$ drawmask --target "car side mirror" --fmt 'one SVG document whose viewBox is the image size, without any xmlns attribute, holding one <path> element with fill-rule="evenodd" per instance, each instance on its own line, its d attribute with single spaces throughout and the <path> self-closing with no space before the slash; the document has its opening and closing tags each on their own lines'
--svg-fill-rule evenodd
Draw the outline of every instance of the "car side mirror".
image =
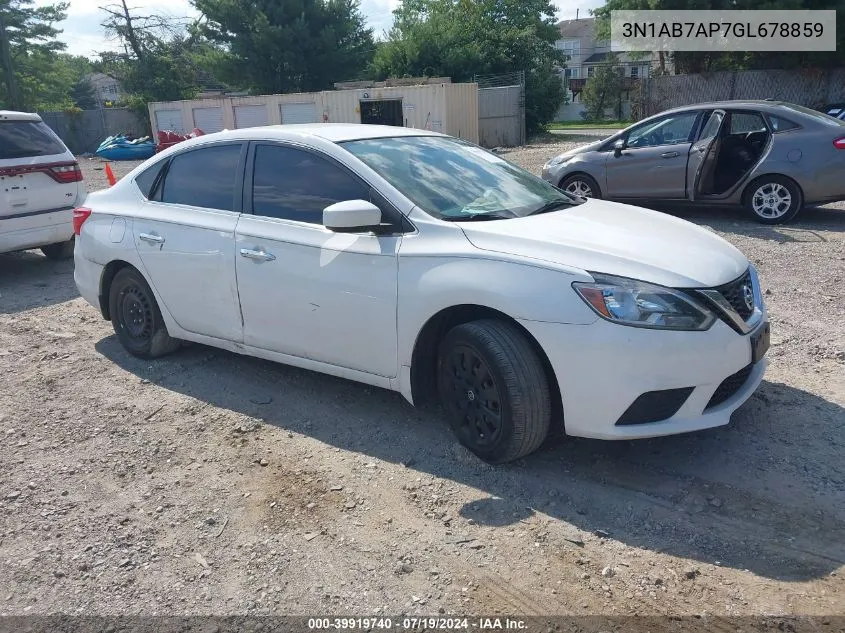
<svg viewBox="0 0 845 633">
<path fill-rule="evenodd" d="M 627 148 L 627 143 L 625 139 L 619 139 L 614 142 L 613 146 L 614 156 L 617 157 L 621 156 L 623 150 Z"/>
<path fill-rule="evenodd" d="M 357 199 L 339 202 L 326 207 L 323 211 L 323 225 L 334 232 L 345 233 L 352 233 L 378 230 L 382 220 L 382 212 L 377 206 L 366 200 Z"/>
</svg>

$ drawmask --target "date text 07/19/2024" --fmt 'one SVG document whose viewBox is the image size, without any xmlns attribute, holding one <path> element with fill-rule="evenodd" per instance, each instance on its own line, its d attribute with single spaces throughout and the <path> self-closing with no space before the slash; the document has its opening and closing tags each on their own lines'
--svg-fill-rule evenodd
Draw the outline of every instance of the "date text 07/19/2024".
<svg viewBox="0 0 845 633">
<path fill-rule="evenodd" d="M 309 618 L 307 624 L 309 630 L 382 630 L 419 631 L 444 630 L 527 630 L 527 623 L 523 620 L 517 618 L 497 617 L 439 617 L 405 616 L 400 618 L 378 617 L 371 617 Z"/>
</svg>

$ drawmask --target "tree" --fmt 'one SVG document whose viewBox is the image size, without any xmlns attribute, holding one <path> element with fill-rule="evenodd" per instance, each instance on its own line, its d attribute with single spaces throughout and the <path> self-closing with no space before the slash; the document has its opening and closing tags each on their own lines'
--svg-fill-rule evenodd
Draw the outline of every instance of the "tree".
<svg viewBox="0 0 845 633">
<path fill-rule="evenodd" d="M 81 78 L 72 88 L 69 95 L 71 102 L 77 107 L 83 110 L 90 109 L 95 109 L 100 106 L 96 92 L 87 78 Z"/>
<path fill-rule="evenodd" d="M 202 44 L 195 26 L 160 14 L 140 14 L 129 8 L 125 0 L 100 8 L 109 15 L 102 24 L 106 32 L 119 40 L 124 49 L 122 53 L 107 52 L 101 53 L 102 70 L 118 79 L 125 90 L 134 96 L 133 102 L 139 104 L 151 101 L 179 100 L 193 97 L 197 91 L 200 71 L 197 60 Z M 140 111 L 146 106 L 138 105 Z"/>
<path fill-rule="evenodd" d="M 610 24 L 611 10 L 710 10 L 716 15 L 723 10 L 807 10 L 836 9 L 837 51 L 845 50 L 845 0 L 607 0 L 604 6 L 595 10 L 594 14 L 597 19 L 597 36 L 601 39 L 610 39 Z M 817 68 L 830 68 L 842 66 L 841 53 L 832 52 L 678 52 L 668 54 L 678 74 L 709 72 L 723 70 Z M 661 52 L 661 61 L 664 56 Z"/>
<path fill-rule="evenodd" d="M 15 110 L 36 109 L 41 89 L 53 79 L 52 63 L 64 45 L 55 38 L 61 31 L 52 26 L 66 17 L 67 2 L 34 8 L 34 0 L 0 0 L 0 102 Z"/>
<path fill-rule="evenodd" d="M 378 48 L 371 69 L 372 75 L 377 79 L 408 75 L 449 76 L 454 81 L 471 81 L 476 74 L 500 74 L 518 71 L 526 71 L 526 126 L 529 132 L 537 131 L 552 118 L 566 97 L 560 74 L 566 56 L 553 45 L 559 36 L 556 24 L 554 8 L 548 0 L 405 0 L 394 12 L 394 24 L 385 43 Z"/>
<path fill-rule="evenodd" d="M 193 4 L 206 17 L 200 28 L 202 34 L 220 48 L 210 55 L 217 75 L 230 83 L 262 93 L 276 93 L 314 91 L 330 88 L 334 82 L 359 76 L 369 62 L 374 46 L 371 30 L 366 28 L 357 0 L 197 0 L 192 0 Z"/>
<path fill-rule="evenodd" d="M 607 110 L 613 108 L 615 120 L 622 120 L 622 92 L 623 82 L 622 67 L 614 61 L 610 63 L 596 67 L 593 76 L 586 82 L 581 94 L 582 103 L 586 106 L 583 115 L 587 121 L 599 121 L 605 119 Z"/>
</svg>

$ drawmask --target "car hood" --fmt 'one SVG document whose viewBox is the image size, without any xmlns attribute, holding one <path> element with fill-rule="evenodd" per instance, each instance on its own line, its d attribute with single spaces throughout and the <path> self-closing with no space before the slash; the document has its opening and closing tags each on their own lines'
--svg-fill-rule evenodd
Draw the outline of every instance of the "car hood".
<svg viewBox="0 0 845 633">
<path fill-rule="evenodd" d="M 676 288 L 717 286 L 736 279 L 746 270 L 749 264 L 745 256 L 731 244 L 710 231 L 683 220 L 660 213 L 632 206 L 600 200 L 589 200 L 583 204 L 536 216 L 474 223 L 462 223 L 461 227 L 471 244 L 478 249 L 535 259 L 584 270 L 633 278 Z"/>
<path fill-rule="evenodd" d="M 564 160 L 568 159 L 580 154 L 596 150 L 608 139 L 606 137 L 598 140 L 567 151 L 555 156 L 555 158 L 560 158 Z"/>
</svg>

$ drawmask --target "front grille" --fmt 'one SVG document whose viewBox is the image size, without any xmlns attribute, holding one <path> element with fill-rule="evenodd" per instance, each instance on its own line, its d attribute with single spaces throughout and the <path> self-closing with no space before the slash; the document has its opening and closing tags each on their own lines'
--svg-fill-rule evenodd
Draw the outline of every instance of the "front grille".
<svg viewBox="0 0 845 633">
<path fill-rule="evenodd" d="M 744 287 L 752 288 L 750 271 L 746 271 L 746 273 L 738 279 L 713 289 L 722 294 L 736 312 L 741 316 L 743 320 L 746 320 L 752 315 L 754 307 L 749 308 L 745 300 Z"/>
<path fill-rule="evenodd" d="M 750 364 L 723 380 L 711 397 L 704 411 L 721 404 L 733 397 L 746 383 L 753 368 L 753 364 Z"/>
<path fill-rule="evenodd" d="M 615 425 L 632 425 L 650 423 L 664 420 L 674 416 L 693 391 L 694 387 L 682 388 L 647 392 L 640 395 L 619 418 Z"/>
</svg>

